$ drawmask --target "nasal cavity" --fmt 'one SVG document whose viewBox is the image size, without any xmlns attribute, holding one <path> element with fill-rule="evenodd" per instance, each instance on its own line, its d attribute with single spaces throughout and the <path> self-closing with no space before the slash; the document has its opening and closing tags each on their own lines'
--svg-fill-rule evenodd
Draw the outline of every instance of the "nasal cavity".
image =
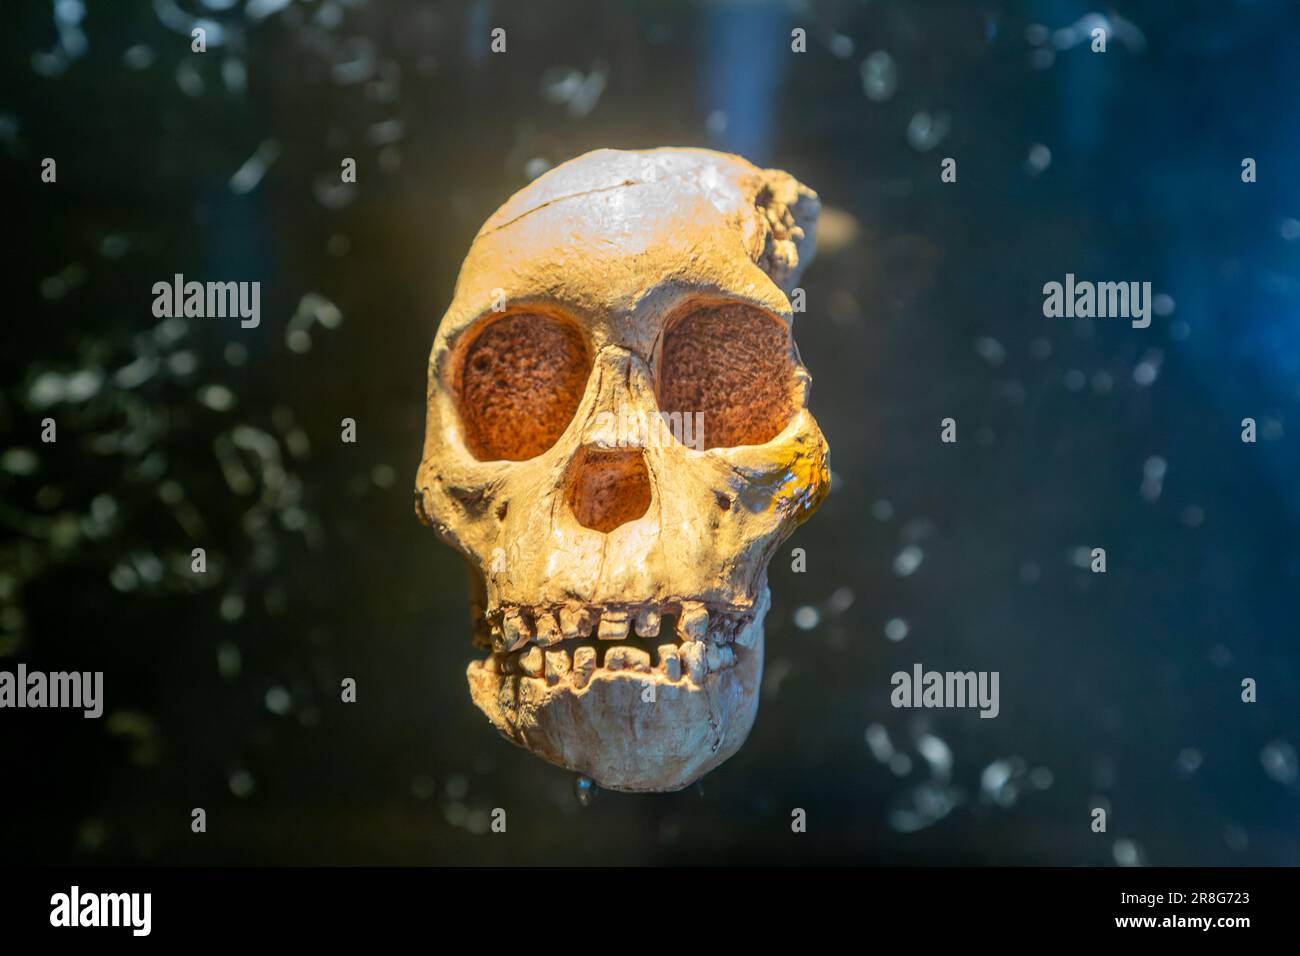
<svg viewBox="0 0 1300 956">
<path fill-rule="evenodd" d="M 568 503 L 578 522 L 583 526 L 603 533 L 607 533 L 646 514 L 650 503 L 650 481 L 643 454 L 640 450 L 604 450 L 583 448 L 571 465 L 568 483 Z"/>
</svg>

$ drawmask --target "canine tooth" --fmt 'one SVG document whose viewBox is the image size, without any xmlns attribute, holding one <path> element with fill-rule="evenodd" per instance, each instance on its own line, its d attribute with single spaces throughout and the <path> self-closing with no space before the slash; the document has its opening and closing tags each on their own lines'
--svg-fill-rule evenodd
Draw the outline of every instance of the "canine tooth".
<svg viewBox="0 0 1300 956">
<path fill-rule="evenodd" d="M 635 629 L 637 635 L 643 637 L 656 637 L 660 632 L 661 616 L 658 611 L 651 609 L 644 609 L 637 614 Z"/>
<path fill-rule="evenodd" d="M 537 614 L 537 643 L 543 647 L 548 647 L 560 642 L 563 638 L 560 627 L 555 618 L 554 614 L 549 611 L 542 611 Z"/>
<path fill-rule="evenodd" d="M 541 676 L 543 669 L 543 655 L 541 649 L 536 646 L 532 646 L 527 651 L 520 655 L 520 665 L 526 676 L 535 677 Z"/>
<path fill-rule="evenodd" d="M 570 639 L 578 637 L 578 610 L 572 607 L 565 606 L 560 608 L 558 615 L 558 619 L 561 632 L 565 639 Z"/>
<path fill-rule="evenodd" d="M 526 622 L 518 610 L 513 608 L 507 610 L 503 616 L 502 627 L 505 651 L 515 651 L 529 640 L 530 634 Z"/>
<path fill-rule="evenodd" d="M 674 682 L 681 678 L 681 662 L 676 645 L 665 644 L 658 647 L 660 663 L 668 680 Z"/>
<path fill-rule="evenodd" d="M 599 623 L 598 636 L 600 640 L 622 640 L 628 636 L 629 623 L 627 612 L 623 611 L 607 611 L 602 616 Z"/>
<path fill-rule="evenodd" d="M 611 648 L 606 654 L 605 659 L 605 668 L 612 671 L 625 669 L 624 668 L 627 663 L 627 654 L 628 648 L 623 646 Z"/>
<path fill-rule="evenodd" d="M 590 613 L 584 608 L 565 606 L 560 610 L 559 617 L 561 631 L 565 639 L 570 639 L 589 636 L 592 629 L 592 621 Z"/>
<path fill-rule="evenodd" d="M 569 653 L 562 649 L 546 650 L 544 656 L 544 669 L 548 684 L 555 684 L 568 676 L 572 669 Z"/>
<path fill-rule="evenodd" d="M 594 647 L 585 646 L 575 649 L 573 657 L 573 682 L 576 688 L 581 689 L 587 686 L 596 665 L 596 652 Z"/>
<path fill-rule="evenodd" d="M 629 669 L 644 673 L 648 673 L 651 669 L 651 657 L 648 651 L 635 647 L 615 648 L 614 650 L 625 650 L 625 666 Z"/>
<path fill-rule="evenodd" d="M 698 641 L 690 641 L 683 644 L 679 650 L 679 655 L 684 666 L 692 681 L 698 684 L 702 683 L 707 673 L 704 657 L 705 651 L 703 643 Z"/>
<path fill-rule="evenodd" d="M 707 633 L 709 624 L 709 614 L 701 602 L 688 601 L 682 603 L 681 610 L 677 625 L 678 635 L 683 642 L 702 640 Z"/>
<path fill-rule="evenodd" d="M 705 654 L 705 660 L 710 671 L 716 671 L 721 669 L 723 662 L 723 647 L 715 643 L 710 642 L 707 647 Z"/>
</svg>

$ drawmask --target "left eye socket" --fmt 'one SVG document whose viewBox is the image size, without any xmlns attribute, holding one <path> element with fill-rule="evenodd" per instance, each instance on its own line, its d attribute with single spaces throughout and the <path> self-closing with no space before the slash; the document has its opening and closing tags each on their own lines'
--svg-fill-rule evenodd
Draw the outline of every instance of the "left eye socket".
<svg viewBox="0 0 1300 956">
<path fill-rule="evenodd" d="M 457 377 L 456 400 L 468 449 L 480 460 L 528 460 L 549 449 L 566 429 L 581 400 L 592 363 L 585 339 L 574 324 L 552 316 L 538 313 L 517 313 L 491 319 L 475 333 L 463 352 Z"/>
</svg>

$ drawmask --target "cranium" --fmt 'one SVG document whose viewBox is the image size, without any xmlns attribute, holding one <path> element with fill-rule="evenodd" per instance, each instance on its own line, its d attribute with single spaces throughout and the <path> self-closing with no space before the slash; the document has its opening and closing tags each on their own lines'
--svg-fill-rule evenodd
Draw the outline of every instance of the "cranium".
<svg viewBox="0 0 1300 956">
<path fill-rule="evenodd" d="M 430 355 L 426 436 L 416 487 L 417 513 L 468 560 L 474 641 L 489 653 L 467 669 L 472 699 L 505 737 L 553 763 L 583 773 L 605 788 L 637 792 L 679 790 L 721 763 L 742 746 L 756 715 L 764 651 L 763 620 L 770 605 L 766 568 L 777 547 L 819 504 L 829 487 L 828 447 L 807 406 L 810 379 L 793 342 L 790 292 L 812 254 L 818 197 L 782 171 L 758 169 L 739 157 L 698 149 L 660 149 L 638 152 L 599 150 L 564 163 L 516 194 L 485 223 L 472 244 Z"/>
</svg>

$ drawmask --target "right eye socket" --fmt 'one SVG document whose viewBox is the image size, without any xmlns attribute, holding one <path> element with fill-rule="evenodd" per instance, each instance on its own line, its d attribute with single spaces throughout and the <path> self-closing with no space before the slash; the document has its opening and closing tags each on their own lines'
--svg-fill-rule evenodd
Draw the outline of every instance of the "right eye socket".
<svg viewBox="0 0 1300 956">
<path fill-rule="evenodd" d="M 778 435 L 796 413 L 794 394 L 796 370 L 788 328 L 777 318 L 757 308 L 739 302 L 699 307 L 671 324 L 664 340 L 660 363 L 658 394 L 660 409 L 666 413 L 700 414 L 704 448 L 765 444 Z"/>
<path fill-rule="evenodd" d="M 520 312 L 489 320 L 473 337 L 464 350 L 457 377 L 456 402 L 468 450 L 479 460 L 527 460 L 544 452 L 556 442 L 570 422 L 583 395 L 593 362 L 583 335 L 572 323 L 542 313 Z"/>
</svg>

